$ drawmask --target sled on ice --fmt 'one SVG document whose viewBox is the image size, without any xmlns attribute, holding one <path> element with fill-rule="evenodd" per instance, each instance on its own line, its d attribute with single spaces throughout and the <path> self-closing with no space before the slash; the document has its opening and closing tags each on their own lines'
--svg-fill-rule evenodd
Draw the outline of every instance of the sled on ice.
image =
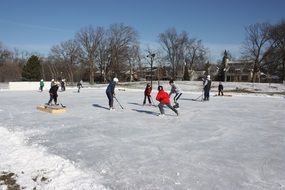
<svg viewBox="0 0 285 190">
<path fill-rule="evenodd" d="M 41 106 L 37 106 L 37 108 L 38 110 L 50 113 L 62 113 L 66 111 L 66 108 L 62 106 L 58 105 L 39 105 Z"/>
</svg>

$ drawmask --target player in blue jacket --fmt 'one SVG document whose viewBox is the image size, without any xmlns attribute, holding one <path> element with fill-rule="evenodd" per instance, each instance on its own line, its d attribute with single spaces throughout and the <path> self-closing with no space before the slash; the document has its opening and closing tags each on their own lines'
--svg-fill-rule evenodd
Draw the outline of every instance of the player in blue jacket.
<svg viewBox="0 0 285 190">
<path fill-rule="evenodd" d="M 113 102 L 113 99 L 115 95 L 115 87 L 119 80 L 117 80 L 119 79 L 115 77 L 113 80 L 114 81 L 111 81 L 107 87 L 106 92 L 107 98 L 108 96 L 109 104 L 109 109 L 112 110 L 114 109 L 113 104 L 114 100 Z"/>
</svg>

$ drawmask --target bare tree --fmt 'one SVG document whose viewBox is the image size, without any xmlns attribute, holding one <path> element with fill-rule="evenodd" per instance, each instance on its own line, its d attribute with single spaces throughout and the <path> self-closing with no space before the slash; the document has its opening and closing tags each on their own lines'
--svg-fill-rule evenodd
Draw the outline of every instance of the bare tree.
<svg viewBox="0 0 285 190">
<path fill-rule="evenodd" d="M 130 58 L 134 57 L 136 55 L 132 53 L 134 53 L 138 43 L 137 37 L 137 33 L 132 27 L 123 25 L 124 24 L 115 24 L 110 26 L 109 33 L 109 39 L 108 37 L 109 44 L 110 62 L 109 75 L 118 76 L 122 75 L 127 69 L 128 67 Z"/>
<path fill-rule="evenodd" d="M 98 67 L 100 72 L 101 78 L 102 81 L 105 82 L 107 81 L 107 76 L 106 76 L 108 72 L 108 68 L 110 67 L 109 62 L 110 64 L 110 58 L 108 44 L 106 39 L 103 39 L 99 45 L 98 52 Z"/>
<path fill-rule="evenodd" d="M 63 42 L 58 45 L 54 46 L 51 48 L 50 57 L 56 61 L 57 62 L 63 64 L 63 65 L 65 69 L 64 70 L 66 73 L 68 77 L 68 81 L 74 82 L 74 65 L 78 63 L 79 51 L 79 46 L 76 40 L 69 40 L 64 42 Z"/>
<path fill-rule="evenodd" d="M 184 73 L 180 73 L 178 72 L 182 72 L 184 66 L 185 60 L 185 51 L 186 45 L 188 41 L 188 34 L 185 32 L 180 33 L 182 34 L 177 34 L 176 29 L 172 28 L 167 30 L 163 33 L 159 34 L 159 40 L 163 49 L 166 53 L 167 60 L 168 60 L 172 68 L 172 76 L 175 80 L 178 74 L 182 75 Z"/>
<path fill-rule="evenodd" d="M 243 51 L 242 53 L 245 58 L 249 60 L 253 60 L 254 62 L 252 81 L 252 82 L 256 82 L 257 77 L 259 81 L 260 83 L 260 77 L 258 77 L 260 72 L 262 62 L 263 62 L 265 58 L 272 48 L 273 44 L 270 40 L 269 32 L 270 26 L 270 24 L 266 23 L 257 23 L 246 28 L 246 32 L 247 34 L 243 47 Z"/>
<path fill-rule="evenodd" d="M 9 61 L 7 61 L 0 65 L 0 82 L 4 82 L 17 81 L 21 80 L 21 69 L 18 65 L 13 62 Z"/>
<path fill-rule="evenodd" d="M 13 56 L 13 52 L 9 50 L 0 42 L 0 64 L 2 64 L 6 61 L 11 60 Z"/>
<path fill-rule="evenodd" d="M 60 78 L 60 68 L 58 68 L 58 64 L 56 64 L 56 60 L 53 60 L 55 59 L 49 57 L 46 61 L 46 64 L 50 74 L 49 78 L 52 79 L 56 79 L 56 80 Z"/>
<path fill-rule="evenodd" d="M 193 39 L 189 39 L 189 40 L 186 45 L 185 60 L 186 63 L 185 68 L 185 72 L 187 75 L 188 69 L 191 71 L 195 69 L 200 68 L 205 64 L 207 57 L 207 52 L 206 48 L 202 45 L 202 41 L 194 38 Z"/>
<path fill-rule="evenodd" d="M 285 81 L 285 20 L 282 20 L 281 22 L 274 26 L 270 29 L 270 38 L 272 42 L 273 45 L 274 43 L 274 48 L 271 53 L 273 55 L 269 56 L 271 57 L 270 61 L 273 66 L 274 70 L 277 71 L 279 70 L 279 67 L 281 67 L 281 76 L 283 81 Z"/>
<path fill-rule="evenodd" d="M 89 75 L 90 83 L 94 85 L 95 69 L 96 62 L 95 64 L 96 58 L 99 56 L 98 51 L 100 43 L 103 39 L 104 35 L 104 30 L 102 27 L 98 27 L 95 29 L 94 27 L 90 26 L 89 27 L 83 28 L 76 34 L 76 39 L 79 44 L 80 49 L 81 53 L 80 52 L 80 57 L 83 63 L 87 64 L 89 68 Z"/>
<path fill-rule="evenodd" d="M 139 49 L 139 45 L 133 44 L 129 49 L 128 57 L 129 69 L 129 80 L 131 83 L 134 79 L 134 72 L 136 65 L 139 65 L 140 60 Z"/>
<path fill-rule="evenodd" d="M 206 57 L 207 52 L 206 48 L 202 45 L 202 41 L 194 38 L 189 40 L 186 46 L 186 52 L 185 56 L 187 60 L 187 65 L 189 65 L 189 69 L 192 70 L 194 66 L 199 64 L 201 63 L 205 63 L 207 56 Z"/>
<path fill-rule="evenodd" d="M 14 61 L 15 59 L 15 55 L 13 51 L 11 51 L 7 48 L 0 42 L 0 82 L 4 82 L 21 80 L 21 65 Z"/>
</svg>

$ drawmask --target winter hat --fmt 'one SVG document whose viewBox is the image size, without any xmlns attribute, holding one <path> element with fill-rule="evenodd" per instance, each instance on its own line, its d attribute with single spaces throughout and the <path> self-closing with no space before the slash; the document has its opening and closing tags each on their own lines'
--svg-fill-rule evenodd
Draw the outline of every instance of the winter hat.
<svg viewBox="0 0 285 190">
<path fill-rule="evenodd" d="M 117 83 L 119 81 L 118 78 L 117 79 L 116 77 L 112 80 Z"/>
<path fill-rule="evenodd" d="M 210 75 L 207 75 L 207 79 L 210 79 Z"/>
<path fill-rule="evenodd" d="M 158 91 L 159 91 L 163 90 L 163 86 L 158 86 Z"/>
</svg>

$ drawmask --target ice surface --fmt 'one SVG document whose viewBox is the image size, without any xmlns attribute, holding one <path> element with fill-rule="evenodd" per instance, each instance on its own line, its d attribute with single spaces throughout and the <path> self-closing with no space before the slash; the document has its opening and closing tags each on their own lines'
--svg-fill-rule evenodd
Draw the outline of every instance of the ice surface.
<svg viewBox="0 0 285 190">
<path fill-rule="evenodd" d="M 281 96 L 234 95 L 230 97 L 210 97 L 210 101 L 206 102 L 192 101 L 201 93 L 189 91 L 182 85 L 184 93 L 179 101 L 180 105 L 179 118 L 170 109 L 166 109 L 166 115 L 162 118 L 157 116 L 159 112 L 158 108 L 153 106 L 142 106 L 143 96 L 143 90 L 127 89 L 123 91 L 115 91 L 118 99 L 125 109 L 121 109 L 115 101 L 116 111 L 109 111 L 105 88 L 83 88 L 79 94 L 75 89 L 68 89 L 64 92 L 59 92 L 59 98 L 62 104 L 67 106 L 67 112 L 60 114 L 53 114 L 37 111 L 36 106 L 47 102 L 49 98 L 47 90 L 43 93 L 32 91 L 1 91 L 0 96 L 0 134 L 1 142 L 5 142 L 1 149 L 0 158 L 0 171 L 10 171 L 18 174 L 18 185 L 30 187 L 40 184 L 43 189 L 100 189 L 104 187 L 108 189 L 180 189 L 203 190 L 239 189 L 252 190 L 258 189 L 279 190 L 285 190 L 285 99 Z M 41 184 L 29 180 L 34 173 L 41 177 L 43 172 L 51 180 Z M 151 93 L 155 100 L 156 89 Z M 22 171 L 26 174 L 21 176 Z"/>
</svg>

